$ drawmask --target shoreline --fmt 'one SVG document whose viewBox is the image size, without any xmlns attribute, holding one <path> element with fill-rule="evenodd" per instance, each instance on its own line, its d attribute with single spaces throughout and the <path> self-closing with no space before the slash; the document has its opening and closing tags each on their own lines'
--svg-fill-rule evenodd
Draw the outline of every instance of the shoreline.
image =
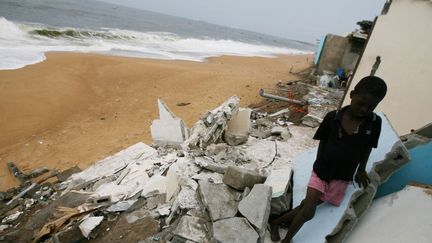
<svg viewBox="0 0 432 243">
<path fill-rule="evenodd" d="M 280 80 L 291 80 L 296 78 L 294 74 L 288 73 L 293 65 L 293 73 L 312 65 L 313 55 L 300 55 L 280 56 L 272 58 L 231 56 L 211 57 L 202 62 L 147 59 L 82 53 L 48 52 L 44 61 L 13 70 L 0 70 L 0 111 L 2 115 L 0 119 L 0 161 L 2 168 L 0 175 L 0 191 L 16 186 L 18 182 L 8 171 L 6 163 L 12 161 L 25 172 L 43 166 L 53 169 L 63 170 L 78 165 L 82 170 L 95 162 L 124 148 L 141 141 L 151 145 L 150 125 L 153 120 L 158 118 L 157 97 L 162 98 L 169 108 L 190 127 L 194 124 L 205 111 L 213 109 L 232 95 L 237 95 L 241 100 L 241 106 L 245 107 L 261 100 L 258 94 L 259 87 L 272 87 Z M 179 102 L 190 103 L 186 106 L 176 106 Z"/>
</svg>

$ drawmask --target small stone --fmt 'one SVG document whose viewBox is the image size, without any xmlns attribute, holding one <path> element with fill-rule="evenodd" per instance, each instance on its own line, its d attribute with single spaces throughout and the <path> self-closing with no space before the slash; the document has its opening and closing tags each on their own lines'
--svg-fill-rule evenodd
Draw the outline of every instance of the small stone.
<svg viewBox="0 0 432 243">
<path fill-rule="evenodd" d="M 12 214 L 7 216 L 8 217 L 3 218 L 2 223 L 6 224 L 11 223 L 18 219 L 18 217 L 22 214 L 24 213 L 20 211 L 18 211 Z"/>
<path fill-rule="evenodd" d="M 9 225 L 0 225 L 0 232 L 2 232 L 10 227 Z"/>
</svg>

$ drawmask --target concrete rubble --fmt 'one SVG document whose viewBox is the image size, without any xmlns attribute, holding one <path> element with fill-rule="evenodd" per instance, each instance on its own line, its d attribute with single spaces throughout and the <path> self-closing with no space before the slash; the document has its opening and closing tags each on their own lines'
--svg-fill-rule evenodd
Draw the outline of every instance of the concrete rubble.
<svg viewBox="0 0 432 243">
<path fill-rule="evenodd" d="M 57 182 L 40 181 L 33 183 L 15 166 L 12 172 L 23 181 L 21 187 L 0 193 L 1 202 L 12 202 L 8 205 L 0 203 L 0 235 L 2 240 L 19 242 L 40 241 L 68 242 L 68 240 L 82 241 L 131 242 L 264 242 L 268 220 L 271 214 L 279 214 L 292 208 L 292 162 L 294 157 L 317 145 L 311 138 L 316 129 L 308 122 L 300 119 L 305 115 L 299 107 L 284 107 L 271 110 L 239 108 L 239 97 L 233 96 L 217 108 L 204 114 L 190 131 L 178 117 L 159 98 L 158 103 L 160 117 L 151 124 L 151 131 L 154 144 L 150 146 L 140 142 L 101 160 L 84 170 L 74 167 L 56 174 Z M 290 85 L 292 89 L 309 90 L 314 93 L 302 98 L 315 106 L 316 111 L 325 114 L 329 109 L 336 108 L 336 99 L 329 90 L 298 82 Z"/>
<path fill-rule="evenodd" d="M 102 216 L 98 216 L 100 217 L 89 217 L 84 220 L 79 226 L 79 228 L 81 231 L 84 237 L 88 238 L 92 230 L 98 226 L 102 221 L 104 217 Z"/>
</svg>

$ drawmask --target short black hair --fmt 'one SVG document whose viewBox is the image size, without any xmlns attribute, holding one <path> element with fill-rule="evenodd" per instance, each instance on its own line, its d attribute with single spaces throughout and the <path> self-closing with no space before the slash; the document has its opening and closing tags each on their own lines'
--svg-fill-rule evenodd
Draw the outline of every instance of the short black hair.
<svg viewBox="0 0 432 243">
<path fill-rule="evenodd" d="M 377 99 L 381 100 L 385 97 L 387 90 L 387 86 L 383 79 L 380 78 L 376 76 L 366 76 L 360 80 L 354 88 L 354 91 L 353 89 L 354 94 L 370 94 L 377 98 Z"/>
</svg>

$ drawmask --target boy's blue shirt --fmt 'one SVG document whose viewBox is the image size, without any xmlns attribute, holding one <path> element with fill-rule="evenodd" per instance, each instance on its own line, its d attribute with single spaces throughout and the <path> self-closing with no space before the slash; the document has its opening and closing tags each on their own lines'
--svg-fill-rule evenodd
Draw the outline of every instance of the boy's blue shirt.
<svg viewBox="0 0 432 243">
<path fill-rule="evenodd" d="M 328 113 L 321 124 L 314 136 L 314 139 L 326 141 L 325 146 L 320 158 L 315 161 L 313 168 L 314 172 L 322 179 L 327 181 L 334 180 L 339 180 L 352 181 L 353 176 L 360 161 L 364 155 L 364 151 L 368 149 L 377 147 L 381 129 L 381 118 L 374 113 L 369 116 L 360 124 L 357 132 L 353 134 L 349 135 L 345 132 L 341 125 L 341 120 L 343 112 L 345 112 L 348 107 L 348 105 L 340 110 L 336 110 Z"/>
</svg>

